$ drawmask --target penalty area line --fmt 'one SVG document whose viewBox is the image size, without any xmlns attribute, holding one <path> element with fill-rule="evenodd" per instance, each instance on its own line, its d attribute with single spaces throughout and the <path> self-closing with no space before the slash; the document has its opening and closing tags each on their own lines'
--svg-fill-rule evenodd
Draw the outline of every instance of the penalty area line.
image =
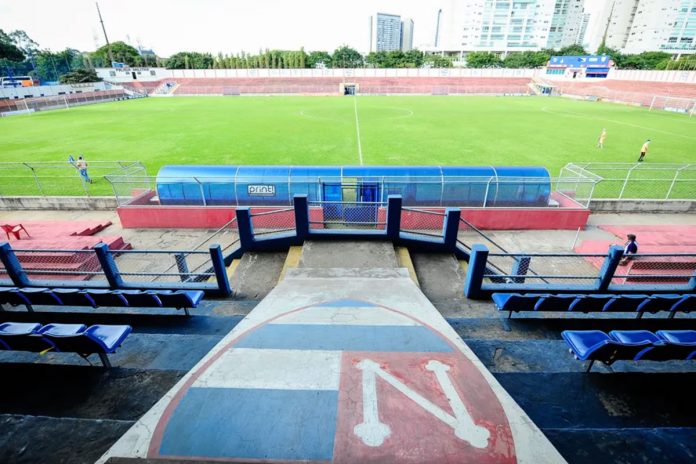
<svg viewBox="0 0 696 464">
<path fill-rule="evenodd" d="M 359 120 L 357 106 L 357 97 L 358 96 L 354 95 L 354 109 L 356 128 L 357 140 L 359 160 L 359 163 L 362 167 L 363 163 L 363 157 L 361 145 L 361 141 L 359 124 Z"/>
</svg>

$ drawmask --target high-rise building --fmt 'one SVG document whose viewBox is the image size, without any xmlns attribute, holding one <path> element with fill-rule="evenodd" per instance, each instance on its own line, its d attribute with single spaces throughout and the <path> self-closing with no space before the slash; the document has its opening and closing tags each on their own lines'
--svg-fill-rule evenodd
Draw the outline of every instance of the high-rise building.
<svg viewBox="0 0 696 464">
<path fill-rule="evenodd" d="M 581 34 L 583 23 L 584 0 L 558 0 L 555 2 L 553 16 L 550 25 L 546 48 L 553 49 L 559 49 L 571 45 L 583 42 Z"/>
<path fill-rule="evenodd" d="M 399 50 L 401 45 L 401 20 L 400 16 L 390 14 L 378 13 L 371 19 L 371 38 L 370 51 L 375 52 Z"/>
<path fill-rule="evenodd" d="M 696 53 L 696 0 L 681 0 L 678 6 L 678 10 L 670 32 L 667 37 L 667 41 L 660 44 L 660 50 L 677 54 L 688 53 Z"/>
<path fill-rule="evenodd" d="M 582 38 L 584 0 L 450 0 L 443 10 L 443 19 L 440 23 L 438 50 L 446 52 L 458 51 L 462 53 L 472 51 L 510 52 L 539 50 L 543 48 L 559 48 L 578 43 Z"/>
<path fill-rule="evenodd" d="M 690 53 L 696 53 L 696 0 L 614 0 L 601 12 L 608 16 L 606 31 L 606 45 L 627 54 L 635 54 L 647 51 L 664 51 L 677 54 Z M 594 42 L 601 41 L 604 35 L 599 40 L 596 36 L 597 31 L 593 31 Z"/>
<path fill-rule="evenodd" d="M 401 22 L 400 45 L 400 49 L 403 51 L 408 51 L 413 49 L 413 38 L 414 20 L 406 18 Z"/>
</svg>

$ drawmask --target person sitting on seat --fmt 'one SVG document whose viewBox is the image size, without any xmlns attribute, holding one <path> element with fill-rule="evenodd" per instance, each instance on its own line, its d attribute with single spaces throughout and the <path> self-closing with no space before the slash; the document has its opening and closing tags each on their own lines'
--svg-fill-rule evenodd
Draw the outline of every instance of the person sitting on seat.
<svg viewBox="0 0 696 464">
<path fill-rule="evenodd" d="M 625 244 L 624 255 L 619 264 L 622 265 L 627 265 L 629 261 L 633 259 L 633 255 L 637 254 L 638 250 L 638 245 L 636 241 L 636 235 L 632 234 L 627 234 L 627 241 Z"/>
</svg>

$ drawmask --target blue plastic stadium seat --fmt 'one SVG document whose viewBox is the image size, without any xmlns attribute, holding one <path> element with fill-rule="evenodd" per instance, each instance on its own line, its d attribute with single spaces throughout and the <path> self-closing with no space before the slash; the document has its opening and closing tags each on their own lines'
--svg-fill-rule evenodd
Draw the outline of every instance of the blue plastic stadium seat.
<svg viewBox="0 0 696 464">
<path fill-rule="evenodd" d="M 689 313 L 696 310 L 696 294 L 690 294 L 688 295 L 684 295 L 679 301 L 674 304 L 670 310 L 670 318 L 673 318 L 677 312 Z"/>
<path fill-rule="evenodd" d="M 696 331 L 692 330 L 662 330 L 656 332 L 656 335 L 668 345 L 675 352 L 673 359 L 685 359 L 689 360 L 696 359 Z"/>
<path fill-rule="evenodd" d="M 616 295 L 606 294 L 589 294 L 591 295 L 586 295 L 582 298 L 579 298 L 572 302 L 569 308 L 570 311 L 587 313 L 590 312 L 601 312 L 608 303 L 616 297 Z"/>
<path fill-rule="evenodd" d="M 30 305 L 29 301 L 19 292 L 17 288 L 11 287 L 0 289 L 0 304 L 9 304 L 13 306 L 26 305 L 24 306 Z"/>
<path fill-rule="evenodd" d="M 135 307 L 163 307 L 162 303 L 157 295 L 151 292 L 136 290 L 124 290 L 120 292 L 126 298 L 128 302 L 128 306 Z"/>
<path fill-rule="evenodd" d="M 33 311 L 33 305 L 62 305 L 62 301 L 49 289 L 45 288 L 22 288 L 18 290 L 29 302 L 26 308 L 30 311 Z"/>
<path fill-rule="evenodd" d="M 559 294 L 555 295 L 540 295 L 540 298 L 534 306 L 535 311 L 568 311 L 570 307 L 575 301 L 576 299 L 584 297 L 582 295 L 568 294 Z"/>
<path fill-rule="evenodd" d="M 24 351 L 40 352 L 54 348 L 54 345 L 37 334 L 40 329 L 41 325 L 37 323 L 19 323 L 9 322 L 0 324 L 0 340 L 3 344 L 5 349 Z"/>
<path fill-rule="evenodd" d="M 590 360 L 587 370 L 588 373 L 595 361 L 600 361 L 608 365 L 610 365 L 617 360 L 634 360 L 645 351 L 653 348 L 652 343 L 647 340 L 643 340 L 636 342 L 620 342 L 601 331 L 592 330 L 588 331 L 563 331 L 562 336 L 570 347 L 571 351 L 577 359 L 585 361 Z"/>
<path fill-rule="evenodd" d="M 85 358 L 94 353 L 98 354 L 105 367 L 110 367 L 110 363 L 106 355 L 114 352 L 131 332 L 132 328 L 126 325 L 116 325 L 112 326 L 96 325 L 86 328 L 82 326 L 63 324 L 50 324 L 40 331 L 42 335 L 53 343 L 58 351 L 65 352 L 75 352 Z"/>
<path fill-rule="evenodd" d="M 514 312 L 525 311 L 534 311 L 535 306 L 540 297 L 539 294 L 500 293 L 499 293 L 492 293 L 492 299 L 500 311 L 509 311 L 509 317 L 511 317 L 513 310 Z"/>
<path fill-rule="evenodd" d="M 640 313 L 639 318 L 645 313 L 656 313 L 662 311 L 671 311 L 672 307 L 682 299 L 684 295 L 674 294 L 656 294 L 651 296 L 638 306 L 637 311 Z"/>
<path fill-rule="evenodd" d="M 114 290 L 91 289 L 86 292 L 96 307 L 103 306 L 109 307 L 110 306 L 125 306 L 125 307 L 129 306 L 128 300 L 123 296 L 123 292 L 118 290 L 114 291 Z"/>
<path fill-rule="evenodd" d="M 53 289 L 54 295 L 60 299 L 65 306 L 87 306 L 98 307 L 94 301 L 85 290 L 56 288 L 58 289 Z"/>
<path fill-rule="evenodd" d="M 181 290 L 173 292 L 166 290 L 154 291 L 148 292 L 156 295 L 160 300 L 163 307 L 173 307 L 177 309 L 183 309 L 187 316 L 189 313 L 189 308 L 196 308 L 204 296 L 204 291 L 193 291 Z"/>
<path fill-rule="evenodd" d="M 623 331 L 612 331 L 608 333 L 610 337 L 623 345 L 634 345 L 639 344 L 646 347 L 635 355 L 634 360 L 645 359 L 650 359 L 650 355 L 654 352 L 657 346 L 663 345 L 663 343 L 654 333 L 644 330 L 627 330 Z"/>
<path fill-rule="evenodd" d="M 639 307 L 645 300 L 651 298 L 647 295 L 639 295 L 623 294 L 617 296 L 606 304 L 603 310 L 605 312 L 637 312 Z"/>
</svg>

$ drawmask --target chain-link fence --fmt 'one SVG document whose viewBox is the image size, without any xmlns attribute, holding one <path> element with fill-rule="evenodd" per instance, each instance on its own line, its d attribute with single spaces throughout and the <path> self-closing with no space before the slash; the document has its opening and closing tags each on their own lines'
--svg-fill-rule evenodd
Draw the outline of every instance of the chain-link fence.
<svg viewBox="0 0 696 464">
<path fill-rule="evenodd" d="M 254 235 L 260 235 L 288 231 L 294 231 L 296 227 L 295 224 L 295 217 L 294 208 L 277 209 L 262 211 L 256 211 L 252 210 L 251 219 Z"/>
<path fill-rule="evenodd" d="M 598 100 L 617 103 L 625 103 L 643 106 L 652 109 L 659 109 L 693 115 L 696 108 L 696 99 L 674 97 L 657 95 L 641 92 L 623 91 L 610 89 L 602 86 L 581 86 L 574 83 L 565 83 L 561 81 L 553 81 L 554 95 L 564 95 L 582 97 L 592 100 Z"/>
<path fill-rule="evenodd" d="M 563 254 L 517 253 L 512 254 L 504 253 L 489 253 L 489 259 L 496 264 L 496 269 L 502 269 L 506 272 L 502 275 L 497 272 L 487 271 L 483 276 L 499 283 L 561 284 L 586 285 L 596 282 L 598 275 L 598 269 L 586 258 L 595 259 L 603 259 L 607 255 Z"/>
<path fill-rule="evenodd" d="M 652 199 L 675 200 L 696 200 L 696 164 L 642 163 L 585 163 L 583 164 L 568 164 L 562 170 L 560 180 L 566 178 L 578 178 L 582 176 L 597 183 L 591 196 L 598 199 Z M 563 187 L 557 185 L 556 190 L 560 191 L 564 188 L 572 191 L 573 181 L 567 180 L 562 182 Z"/>
<path fill-rule="evenodd" d="M 88 161 L 87 173 L 92 182 L 86 182 L 76 167 L 68 161 L 68 154 L 65 154 L 66 162 L 0 162 L 0 196 L 99 196 L 110 195 L 113 191 L 109 182 L 104 181 L 104 177 L 123 171 L 131 173 L 138 173 L 143 177 L 146 173 L 145 167 L 141 163 L 132 161 Z M 78 154 L 72 156 L 77 159 Z"/>
<path fill-rule="evenodd" d="M 625 258 L 614 274 L 612 284 L 664 284 L 687 285 L 693 277 L 696 270 L 696 254 L 682 254 L 678 255 L 668 254 L 636 254 Z"/>
<path fill-rule="evenodd" d="M 442 237 L 443 233 L 443 228 L 446 215 L 444 209 L 422 208 L 414 208 L 404 207 L 401 211 L 401 230 L 408 233 L 438 237 Z"/>
<path fill-rule="evenodd" d="M 314 228 L 339 229 L 384 229 L 386 226 L 386 213 L 387 203 L 375 202 L 354 202 L 325 201 L 321 202 L 308 202 L 310 210 L 310 227 Z"/>
<path fill-rule="evenodd" d="M 33 98 L 11 99 L 0 100 L 0 117 L 12 112 L 27 113 L 35 111 L 41 111 L 59 109 L 67 109 L 71 107 L 130 98 L 123 89 L 114 89 L 92 92 L 75 93 L 69 94 Z"/>
<path fill-rule="evenodd" d="M 215 276 L 209 251 L 193 251 L 187 250 L 175 251 L 169 250 L 165 251 L 141 250 L 124 250 L 112 253 L 121 276 L 125 282 L 146 282 L 150 281 L 167 282 L 204 282 Z"/>
</svg>

